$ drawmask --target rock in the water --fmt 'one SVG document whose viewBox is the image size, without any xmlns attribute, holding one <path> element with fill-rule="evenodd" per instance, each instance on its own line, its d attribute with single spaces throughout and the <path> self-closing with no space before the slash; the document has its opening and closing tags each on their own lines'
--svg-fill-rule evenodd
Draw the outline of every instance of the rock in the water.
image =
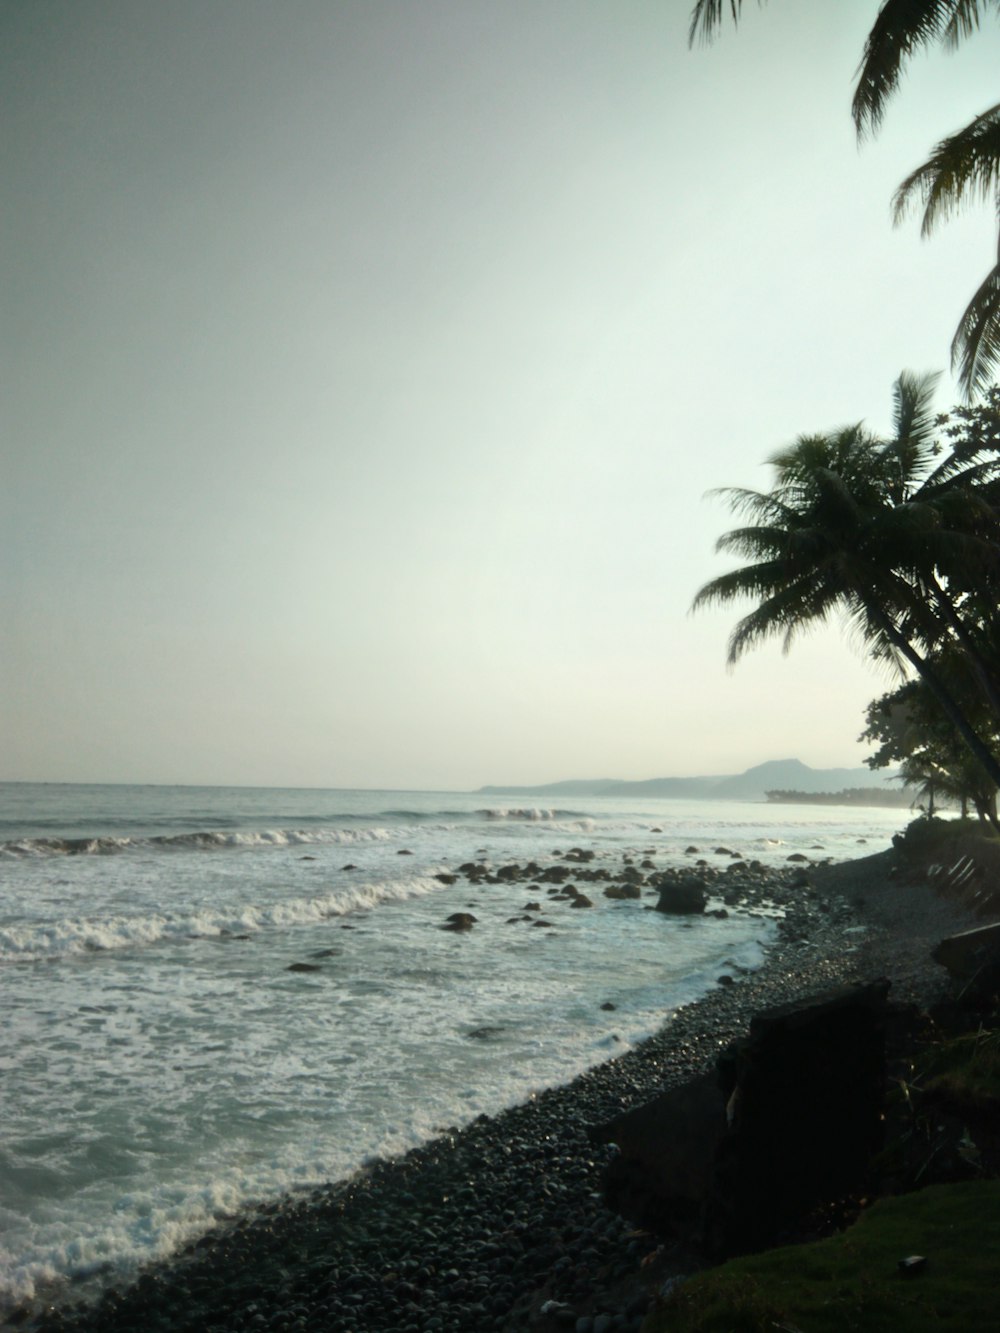
<svg viewBox="0 0 1000 1333">
<path fill-rule="evenodd" d="M 612 900 L 632 900 L 641 898 L 641 889 L 638 884 L 609 884 L 603 891 L 604 896 Z"/>
<path fill-rule="evenodd" d="M 471 930 L 473 926 L 478 920 L 473 914 L 464 912 L 457 912 L 450 915 L 440 929 L 454 931 L 464 931 Z"/>
<path fill-rule="evenodd" d="M 290 965 L 286 970 L 295 973 L 313 973 L 321 970 L 320 965 L 302 962 L 297 962 Z"/>
<path fill-rule="evenodd" d="M 681 915 L 703 914 L 708 900 L 708 894 L 703 880 L 696 876 L 690 876 L 662 881 L 659 885 L 659 899 L 654 910 L 663 913 Z"/>
</svg>

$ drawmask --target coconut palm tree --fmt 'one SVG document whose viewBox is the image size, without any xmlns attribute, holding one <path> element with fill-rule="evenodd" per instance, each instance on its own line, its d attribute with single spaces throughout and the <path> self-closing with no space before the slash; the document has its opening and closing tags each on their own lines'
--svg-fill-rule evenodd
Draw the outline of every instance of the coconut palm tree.
<svg viewBox="0 0 1000 1333">
<path fill-rule="evenodd" d="M 961 621 L 961 606 L 949 595 L 946 566 L 962 551 L 977 550 L 983 540 L 965 515 L 976 508 L 975 486 L 984 466 L 995 469 L 999 464 L 947 458 L 926 475 L 935 450 L 928 407 L 935 378 L 902 375 L 895 385 L 895 434 L 887 441 L 875 437 L 860 423 L 828 434 L 804 436 L 771 458 L 776 480 L 769 493 L 735 487 L 721 489 L 733 510 L 751 521 L 721 537 L 716 548 L 746 558 L 751 562 L 709 581 L 697 594 L 692 609 L 750 598 L 758 603 L 734 628 L 728 644 L 728 661 L 733 665 L 748 649 L 770 637 L 781 636 L 786 652 L 799 633 L 838 614 L 844 615 L 875 658 L 892 664 L 903 675 L 908 667 L 920 676 L 992 781 L 1000 787 L 1000 761 L 969 720 L 966 709 L 935 665 L 934 655 L 947 643 L 974 661 L 974 644 L 963 642 L 950 620 Z M 965 488 L 966 510 L 957 504 Z"/>
<path fill-rule="evenodd" d="M 975 33 L 989 10 L 1000 14 L 1000 0 L 884 0 L 866 41 L 852 101 L 852 113 L 859 138 L 878 129 L 888 101 L 898 87 L 905 63 L 918 49 L 937 42 L 951 48 Z M 923 199 L 922 233 L 927 236 L 940 219 L 979 196 L 993 203 L 1000 219 L 1000 108 L 999 104 L 986 111 L 961 130 L 941 141 L 924 164 L 910 174 L 895 193 L 894 212 L 897 224 L 916 200 Z M 952 343 L 952 364 L 968 397 L 983 391 L 1000 368 L 1000 238 L 997 260 L 965 309 Z M 740 16 L 743 0 L 697 0 L 691 17 L 690 40 L 710 40 L 723 21 L 727 7 L 735 24 Z"/>
</svg>

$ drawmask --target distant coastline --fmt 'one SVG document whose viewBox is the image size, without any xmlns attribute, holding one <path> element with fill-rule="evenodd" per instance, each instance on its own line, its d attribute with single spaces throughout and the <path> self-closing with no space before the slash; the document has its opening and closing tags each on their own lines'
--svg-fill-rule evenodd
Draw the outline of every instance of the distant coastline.
<svg viewBox="0 0 1000 1333">
<path fill-rule="evenodd" d="M 865 804 L 906 807 L 912 803 L 915 794 L 911 788 L 889 785 L 895 773 L 876 772 L 864 767 L 853 768 L 813 769 L 797 759 L 767 761 L 736 775 L 686 777 L 664 777 L 635 781 L 611 779 L 570 780 L 532 786 L 483 786 L 478 795 L 515 795 L 519 797 L 588 797 L 669 798 L 715 800 L 760 801 L 800 799 L 810 803 L 839 804 Z"/>
</svg>

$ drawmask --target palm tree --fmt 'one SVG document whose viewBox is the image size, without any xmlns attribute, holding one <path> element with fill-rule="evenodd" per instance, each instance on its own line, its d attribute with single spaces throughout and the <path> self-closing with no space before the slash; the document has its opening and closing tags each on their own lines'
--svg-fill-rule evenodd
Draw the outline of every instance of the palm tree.
<svg viewBox="0 0 1000 1333">
<path fill-rule="evenodd" d="M 1000 761 L 969 720 L 966 709 L 936 667 L 933 655 L 946 643 L 974 660 L 974 644 L 963 642 L 950 619 L 961 622 L 961 608 L 949 594 L 946 567 L 960 551 L 977 550 L 982 541 L 955 502 L 965 488 L 968 512 L 976 510 L 975 489 L 985 466 L 990 477 L 1000 465 L 949 456 L 926 474 L 935 452 L 928 406 L 936 377 L 902 375 L 895 385 L 895 431 L 887 442 L 869 433 L 861 423 L 828 434 L 804 436 L 771 458 L 776 482 L 769 493 L 735 487 L 721 489 L 734 511 L 752 520 L 721 537 L 716 548 L 749 559 L 750 563 L 711 580 L 697 594 L 692 609 L 750 598 L 758 603 L 735 627 L 729 639 L 728 659 L 731 666 L 750 648 L 770 637 L 781 636 L 786 651 L 800 632 L 839 613 L 845 615 L 873 656 L 905 673 L 907 666 L 919 675 L 993 782 L 1000 787 Z"/>
<path fill-rule="evenodd" d="M 866 41 L 852 101 L 852 113 L 859 138 L 878 130 L 888 101 L 898 87 L 905 63 L 918 49 L 937 42 L 952 48 L 976 32 L 987 11 L 1000 12 L 1000 0 L 884 0 Z M 986 197 L 1000 211 L 1000 104 L 977 116 L 968 126 L 938 143 L 928 160 L 909 175 L 896 192 L 893 208 L 897 224 L 918 196 L 924 200 L 922 232 L 926 237 L 940 219 L 977 196 Z M 1000 367 L 1000 238 L 997 259 L 967 307 L 952 342 L 952 364 L 968 397 L 983 391 Z M 743 0 L 697 0 L 691 17 L 690 40 L 710 40 L 722 22 L 727 6 L 734 23 L 739 19 Z"/>
</svg>

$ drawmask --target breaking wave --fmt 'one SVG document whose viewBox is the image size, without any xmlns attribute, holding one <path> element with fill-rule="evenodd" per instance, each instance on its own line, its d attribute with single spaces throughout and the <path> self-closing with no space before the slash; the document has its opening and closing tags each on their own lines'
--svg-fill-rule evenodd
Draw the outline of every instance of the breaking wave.
<svg viewBox="0 0 1000 1333">
<path fill-rule="evenodd" d="M 441 888 L 440 883 L 429 877 L 416 877 L 377 884 L 349 885 L 330 893 L 267 904 L 239 904 L 211 909 L 100 917 L 69 918 L 0 929 L 0 963 L 37 961 L 170 942 L 234 938 L 274 927 L 285 927 L 323 921 L 382 904 L 425 896 Z"/>
<path fill-rule="evenodd" d="M 496 808 L 485 808 L 476 812 L 479 816 L 492 820 L 509 820 L 535 822 L 579 819 L 584 817 L 581 812 L 564 810 L 526 807 L 510 808 L 498 807 Z"/>
<path fill-rule="evenodd" d="M 337 845 L 389 840 L 400 836 L 401 829 L 377 828 L 357 829 L 289 829 L 230 832 L 218 830 L 146 837 L 110 836 L 91 838 L 42 837 L 10 841 L 0 844 L 0 854 L 11 856 L 33 856 L 111 855 L 135 850 L 200 850 L 211 851 L 295 846 L 312 844 Z"/>
</svg>

